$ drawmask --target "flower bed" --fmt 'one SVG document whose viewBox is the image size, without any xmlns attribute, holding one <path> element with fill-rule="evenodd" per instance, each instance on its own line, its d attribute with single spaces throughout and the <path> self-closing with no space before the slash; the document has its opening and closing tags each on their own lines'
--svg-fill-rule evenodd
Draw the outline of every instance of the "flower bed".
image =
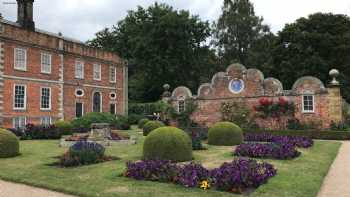
<svg viewBox="0 0 350 197">
<path fill-rule="evenodd" d="M 71 167 L 75 166 L 86 165 L 103 162 L 106 161 L 110 161 L 115 159 L 117 158 L 106 156 L 105 153 L 105 148 L 101 145 L 97 143 L 84 141 L 79 141 L 69 148 L 69 150 L 63 154 L 60 158 L 59 165 L 63 167 Z"/>
<path fill-rule="evenodd" d="M 285 143 L 290 143 L 300 148 L 308 148 L 312 146 L 313 146 L 313 141 L 312 139 L 308 137 L 298 136 L 273 136 L 272 134 L 266 133 L 257 134 L 249 133 L 244 135 L 244 141 L 255 142 L 266 142 Z"/>
<path fill-rule="evenodd" d="M 298 157 L 301 153 L 297 150 L 295 145 L 291 143 L 245 143 L 236 147 L 233 154 L 236 156 L 250 157 L 259 158 L 268 158 L 281 159 L 283 160 L 288 159 L 292 159 Z"/>
<path fill-rule="evenodd" d="M 238 158 L 231 162 L 222 164 L 220 167 L 212 170 L 208 170 L 199 164 L 193 163 L 182 165 L 166 161 L 153 160 L 134 162 L 128 162 L 126 171 L 125 171 L 124 176 L 140 180 L 158 181 L 165 182 L 170 182 L 188 187 L 198 187 L 205 189 L 213 188 L 218 190 L 239 193 L 241 193 L 248 189 L 256 188 L 268 181 L 268 179 L 276 175 L 277 171 L 272 165 L 264 162 L 262 163 L 249 159 Z"/>
</svg>

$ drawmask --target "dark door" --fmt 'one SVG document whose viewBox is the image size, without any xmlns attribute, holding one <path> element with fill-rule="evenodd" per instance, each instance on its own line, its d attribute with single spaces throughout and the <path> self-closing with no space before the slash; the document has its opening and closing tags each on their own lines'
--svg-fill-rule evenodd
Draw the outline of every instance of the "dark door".
<svg viewBox="0 0 350 197">
<path fill-rule="evenodd" d="M 95 92 L 93 96 L 93 112 L 101 112 L 101 96 L 100 92 Z"/>
<path fill-rule="evenodd" d="M 81 103 L 77 102 L 76 105 L 76 117 L 78 118 L 83 116 L 83 103 Z"/>
<path fill-rule="evenodd" d="M 116 104 L 110 104 L 110 113 L 112 114 L 116 114 Z"/>
</svg>

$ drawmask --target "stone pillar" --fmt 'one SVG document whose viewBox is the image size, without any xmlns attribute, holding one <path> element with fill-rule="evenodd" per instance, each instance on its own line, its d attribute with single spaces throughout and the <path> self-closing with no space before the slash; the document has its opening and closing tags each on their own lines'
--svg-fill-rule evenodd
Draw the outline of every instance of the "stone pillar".
<svg viewBox="0 0 350 197">
<path fill-rule="evenodd" d="M 343 107 L 342 103 L 343 101 L 340 90 L 340 84 L 336 79 L 336 78 L 339 74 L 338 70 L 332 69 L 329 74 L 333 79 L 330 83 L 328 87 L 328 91 L 329 97 L 328 95 L 329 105 L 329 119 L 335 123 L 341 123 L 343 120 L 343 111 L 342 107 Z"/>
</svg>

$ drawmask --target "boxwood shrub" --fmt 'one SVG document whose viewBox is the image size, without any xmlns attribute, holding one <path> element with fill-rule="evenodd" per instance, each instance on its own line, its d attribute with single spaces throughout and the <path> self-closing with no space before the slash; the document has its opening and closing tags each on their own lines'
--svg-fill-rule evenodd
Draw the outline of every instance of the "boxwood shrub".
<svg viewBox="0 0 350 197">
<path fill-rule="evenodd" d="M 229 122 L 218 122 L 211 127 L 209 128 L 208 135 L 208 144 L 212 145 L 227 146 L 231 146 L 241 144 L 243 141 L 243 133 L 241 128 L 233 123 Z"/>
<path fill-rule="evenodd" d="M 16 135 L 9 131 L 4 129 L 0 129 L 0 158 L 5 158 L 14 157 L 18 155 L 19 155 L 19 141 Z"/>
<path fill-rule="evenodd" d="M 147 119 L 148 118 L 142 118 L 144 119 L 140 119 L 138 122 L 138 128 L 143 129 L 144 125 L 151 120 Z"/>
<path fill-rule="evenodd" d="M 62 120 L 55 122 L 54 125 L 59 131 L 62 135 L 71 135 L 73 132 L 73 126 L 69 121 L 65 121 Z"/>
<path fill-rule="evenodd" d="M 182 130 L 174 127 L 161 127 L 156 129 L 149 134 L 146 138 L 143 145 L 143 158 L 147 160 L 164 160 L 179 161 L 179 162 L 192 160 L 192 144 L 189 135 Z"/>
<path fill-rule="evenodd" d="M 152 131 L 160 127 L 166 126 L 164 125 L 165 124 L 159 121 L 148 121 L 143 127 L 143 135 L 146 136 Z"/>
</svg>

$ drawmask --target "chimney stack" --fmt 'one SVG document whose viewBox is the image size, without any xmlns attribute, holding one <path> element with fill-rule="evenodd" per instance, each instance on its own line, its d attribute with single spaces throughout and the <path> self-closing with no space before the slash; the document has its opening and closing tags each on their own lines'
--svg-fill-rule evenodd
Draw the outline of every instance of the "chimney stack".
<svg viewBox="0 0 350 197">
<path fill-rule="evenodd" d="M 33 31 L 35 30 L 35 24 L 33 20 L 33 6 L 34 0 L 17 0 L 18 8 L 17 19 L 17 23 L 18 23 L 24 28 Z"/>
</svg>

